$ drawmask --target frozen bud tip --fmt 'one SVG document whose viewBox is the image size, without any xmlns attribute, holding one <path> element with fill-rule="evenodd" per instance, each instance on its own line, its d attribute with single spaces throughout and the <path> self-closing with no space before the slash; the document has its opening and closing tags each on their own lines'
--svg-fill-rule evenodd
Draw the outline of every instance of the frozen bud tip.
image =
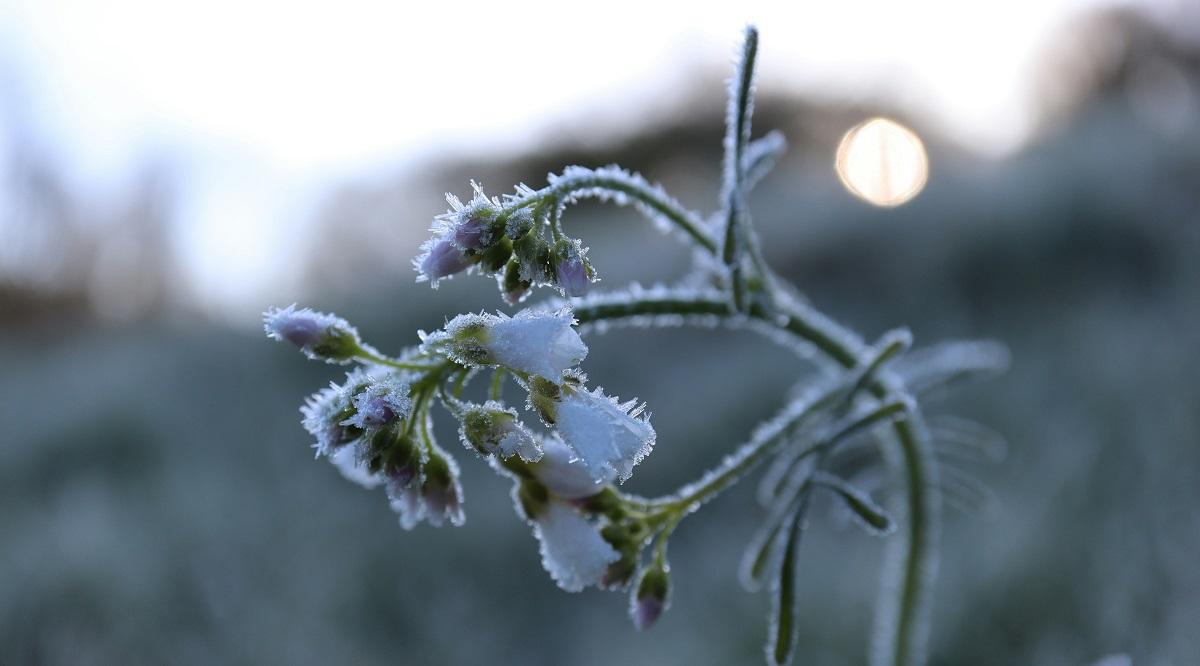
<svg viewBox="0 0 1200 666">
<path fill-rule="evenodd" d="M 465 270 L 471 263 L 464 251 L 448 238 L 436 236 L 422 245 L 422 252 L 414 261 L 414 266 L 418 272 L 418 281 L 428 281 L 436 288 L 438 281 Z"/>
<path fill-rule="evenodd" d="M 668 605 L 669 583 L 669 571 L 666 566 L 655 563 L 646 569 L 638 583 L 632 599 L 630 611 L 632 620 L 636 628 L 640 631 L 647 630 L 655 624 Z"/>
<path fill-rule="evenodd" d="M 306 308 L 298 309 L 294 303 L 286 308 L 271 308 L 263 314 L 264 329 L 268 337 L 280 341 L 286 341 L 298 347 L 310 359 L 342 364 L 349 363 L 363 349 L 357 331 L 345 319 Z"/>
<path fill-rule="evenodd" d="M 436 526 L 440 526 L 447 519 L 455 526 L 461 525 L 464 520 L 461 504 L 461 487 L 459 483 L 457 465 L 449 458 L 435 452 L 424 465 L 424 478 L 421 488 L 421 496 L 426 508 L 426 520 Z"/>
<path fill-rule="evenodd" d="M 578 241 L 565 240 L 560 241 L 556 249 L 556 264 L 555 275 L 557 284 L 566 297 L 580 297 L 585 295 L 589 290 L 593 274 L 591 267 L 584 256 L 585 252 L 580 249 Z"/>
</svg>

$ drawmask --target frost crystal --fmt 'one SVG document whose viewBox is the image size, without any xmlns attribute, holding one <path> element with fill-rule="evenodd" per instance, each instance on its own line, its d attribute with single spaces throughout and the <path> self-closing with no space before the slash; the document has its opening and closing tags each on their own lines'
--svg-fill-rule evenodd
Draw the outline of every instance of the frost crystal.
<svg viewBox="0 0 1200 666">
<path fill-rule="evenodd" d="M 571 506 L 561 501 L 550 501 L 534 522 L 534 534 L 539 539 L 543 566 L 559 586 L 566 591 L 577 592 L 590 585 L 598 583 L 609 565 L 617 561 L 620 557 L 616 550 L 602 538 L 597 527 L 588 521 Z"/>
<path fill-rule="evenodd" d="M 535 476 L 553 494 L 564 499 L 577 499 L 594 495 L 602 489 L 604 484 L 593 479 L 581 461 L 576 460 L 571 450 L 555 436 L 549 436 L 542 442 L 543 453 L 541 461 L 532 468 Z"/>
<path fill-rule="evenodd" d="M 631 475 L 633 467 L 652 450 L 656 433 L 642 413 L 645 405 L 636 407 L 635 399 L 621 404 L 598 388 L 593 391 L 567 390 L 557 408 L 556 421 L 558 430 L 563 439 L 586 468 L 594 480 L 608 482 L 615 478 L 624 481 Z"/>
<path fill-rule="evenodd" d="M 397 419 L 407 418 L 412 406 L 409 396 L 410 390 L 409 383 L 392 376 L 370 385 L 353 397 L 353 404 L 357 413 L 342 423 L 363 429 L 378 428 Z"/>
<path fill-rule="evenodd" d="M 542 458 L 542 450 L 533 433 L 517 419 L 516 411 L 494 401 L 490 401 L 481 406 L 473 405 L 467 408 L 463 414 L 460 434 L 467 448 L 473 448 L 486 455 L 497 454 L 504 460 L 516 455 L 526 462 L 534 462 Z"/>
<path fill-rule="evenodd" d="M 339 448 L 354 448 L 344 446 L 359 438 L 363 434 L 359 429 L 344 422 L 352 410 L 352 397 L 373 381 L 368 371 L 362 368 L 357 368 L 347 374 L 346 382 L 341 386 L 331 383 L 329 387 L 321 390 L 309 397 L 301 408 L 303 427 L 316 438 L 317 455 L 330 455 Z"/>
</svg>

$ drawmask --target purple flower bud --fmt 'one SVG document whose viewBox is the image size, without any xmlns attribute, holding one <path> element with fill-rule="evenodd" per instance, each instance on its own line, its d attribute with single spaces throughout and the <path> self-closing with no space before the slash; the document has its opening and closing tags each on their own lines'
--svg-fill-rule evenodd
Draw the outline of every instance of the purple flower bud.
<svg viewBox="0 0 1200 666">
<path fill-rule="evenodd" d="M 429 245 L 426 253 L 419 263 L 419 269 L 424 277 L 434 283 L 438 280 L 465 270 L 469 265 L 462 250 L 449 240 L 444 238 L 436 240 Z"/>
<path fill-rule="evenodd" d="M 652 627 L 667 607 L 669 590 L 669 572 L 665 564 L 654 563 L 644 571 L 632 597 L 630 610 L 631 618 L 636 628 L 641 632 Z"/>
<path fill-rule="evenodd" d="M 322 324 L 314 318 L 297 316 L 280 320 L 275 327 L 274 331 L 278 336 L 300 348 L 316 344 L 321 338 L 323 330 Z"/>
<path fill-rule="evenodd" d="M 461 488 L 459 484 L 457 465 L 443 455 L 432 455 L 425 464 L 425 477 L 421 487 L 421 498 L 426 508 L 426 519 L 431 525 L 440 526 L 447 518 L 453 525 L 461 525 L 464 519 L 461 507 Z"/>
<path fill-rule="evenodd" d="M 356 330 L 342 318 L 304 308 L 298 310 L 294 304 L 283 309 L 275 308 L 268 309 L 263 315 L 264 330 L 270 338 L 295 344 L 311 359 L 344 364 L 350 362 L 361 346 Z"/>
<path fill-rule="evenodd" d="M 460 247 L 470 250 L 484 250 L 488 245 L 490 230 L 487 225 L 480 217 L 472 216 L 459 223 L 454 229 L 454 240 Z"/>
<path fill-rule="evenodd" d="M 567 296 L 574 297 L 584 296 L 588 291 L 590 286 L 590 281 L 584 261 L 577 253 L 572 252 L 564 259 L 558 263 L 556 274 L 557 283 L 563 290 Z"/>
</svg>

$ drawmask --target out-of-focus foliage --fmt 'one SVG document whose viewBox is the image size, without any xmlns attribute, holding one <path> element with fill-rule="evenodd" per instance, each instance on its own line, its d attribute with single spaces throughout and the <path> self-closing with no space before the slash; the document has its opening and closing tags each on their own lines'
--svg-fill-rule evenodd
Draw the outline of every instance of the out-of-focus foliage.
<svg viewBox="0 0 1200 666">
<path fill-rule="evenodd" d="M 546 577 L 512 513 L 504 482 L 479 466 L 465 465 L 470 519 L 465 528 L 424 540 L 402 532 L 377 497 L 344 483 L 328 465 L 312 463 L 306 433 L 283 415 L 328 374 L 285 353 L 265 354 L 255 326 L 235 334 L 182 316 L 115 329 L 86 320 L 25 316 L 6 306 L 0 314 L 0 641 L 13 663 L 334 663 L 726 664 L 758 659 L 765 598 L 744 593 L 734 579 L 753 493 L 743 488 L 705 510 L 713 513 L 677 534 L 674 610 L 648 635 L 629 629 L 619 596 L 562 595 Z M 1143 93 L 1110 76 L 1030 148 L 1001 162 L 981 161 L 932 140 L 930 187 L 909 205 L 887 211 L 866 208 L 841 192 L 829 167 L 835 135 L 796 132 L 771 118 L 792 115 L 794 106 L 760 103 L 761 124 L 781 126 L 797 150 L 753 195 L 766 252 L 821 307 L 869 335 L 909 321 L 918 342 L 985 333 L 1010 343 L 1015 365 L 1005 378 L 957 397 L 955 406 L 1002 431 L 1011 443 L 1003 464 L 981 470 L 996 496 L 993 511 L 974 517 L 950 512 L 935 603 L 933 664 L 1081 664 L 1121 651 L 1139 664 L 1190 663 L 1200 651 L 1200 590 L 1198 510 L 1200 506 L 1200 356 L 1194 348 L 1200 325 L 1200 73 L 1194 60 L 1131 48 L 1117 71 L 1134 71 L 1149 58 L 1169 64 L 1190 87 L 1193 103 L 1181 129 L 1145 113 Z M 749 394 L 743 404 L 717 398 L 751 385 L 783 391 L 802 368 L 784 364 L 759 339 L 729 332 L 630 332 L 647 351 L 625 354 L 603 335 L 588 342 L 606 365 L 588 369 L 601 384 L 632 385 L 654 406 L 660 447 L 676 449 L 646 461 L 634 489 L 661 490 L 696 475 L 774 407 Z M 800 640 L 818 664 L 858 659 L 873 604 L 878 545 L 835 531 L 806 541 Z M 501 165 L 483 182 L 538 181 L 551 164 L 620 161 L 662 180 L 687 202 L 688 182 L 708 190 L 719 174 L 692 170 L 689 154 L 716 154 L 721 146 L 702 144 L 721 124 L 717 108 L 703 134 L 672 127 L 593 154 L 547 155 L 530 164 Z M 446 298 L 461 299 L 463 311 L 494 304 L 490 285 L 460 279 L 433 295 L 410 280 L 406 262 L 351 307 L 337 306 L 373 340 L 407 346 L 414 328 L 438 328 Z M 615 283 L 671 276 L 688 258 L 619 212 L 582 207 L 573 224 L 605 225 L 591 251 Z M 361 200 L 394 202 L 369 214 L 391 225 L 423 225 L 437 192 L 424 204 L 366 193 Z M 634 235 L 646 241 L 624 267 L 605 249 Z M 717 335 L 727 353 L 699 356 Z"/>
</svg>

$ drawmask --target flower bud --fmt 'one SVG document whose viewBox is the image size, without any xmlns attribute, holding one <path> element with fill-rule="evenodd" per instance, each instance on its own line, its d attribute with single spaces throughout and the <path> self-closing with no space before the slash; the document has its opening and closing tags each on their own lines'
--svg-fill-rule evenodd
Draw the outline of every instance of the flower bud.
<svg viewBox="0 0 1200 666">
<path fill-rule="evenodd" d="M 418 272 L 418 281 L 429 281 L 435 288 L 440 280 L 464 270 L 471 264 L 471 260 L 462 249 L 449 239 L 442 236 L 436 236 L 422 245 L 422 252 L 414 261 L 414 266 Z"/>
<path fill-rule="evenodd" d="M 310 359 L 342 364 L 350 363 L 362 347 L 357 331 L 342 318 L 305 308 L 297 310 L 295 304 L 283 309 L 271 308 L 263 314 L 264 330 L 271 339 L 293 343 Z"/>
<path fill-rule="evenodd" d="M 556 283 L 567 297 L 579 297 L 585 295 L 589 290 L 593 273 L 590 265 L 586 260 L 577 240 L 571 241 L 563 239 L 557 244 L 555 250 L 555 271 Z"/>
<path fill-rule="evenodd" d="M 457 465 L 449 458 L 435 451 L 424 464 L 424 477 L 421 487 L 421 497 L 426 507 L 426 519 L 435 526 L 440 526 L 448 518 L 453 525 L 459 526 L 465 521 L 461 506 L 461 487 L 459 483 Z"/>
<path fill-rule="evenodd" d="M 483 251 L 481 255 L 481 266 L 489 273 L 495 273 L 503 270 L 512 256 L 512 243 L 506 238 L 502 237 L 490 247 Z"/>
<path fill-rule="evenodd" d="M 382 471 L 387 481 L 389 495 L 398 496 L 402 490 L 414 484 L 419 474 L 421 467 L 420 452 L 417 444 L 411 437 L 404 434 L 402 424 L 395 424 L 391 427 L 381 431 L 379 436 L 387 436 L 390 440 L 386 443 L 382 457 Z"/>
<path fill-rule="evenodd" d="M 505 266 L 504 274 L 500 279 L 500 288 L 505 302 L 511 305 L 519 303 L 528 294 L 532 284 L 528 279 L 523 279 L 521 273 L 521 264 L 515 258 L 511 258 Z"/>
<path fill-rule="evenodd" d="M 472 212 L 453 228 L 453 235 L 454 241 L 461 249 L 479 251 L 489 247 L 494 238 L 489 222 L 484 215 Z"/>
<path fill-rule="evenodd" d="M 333 384 L 307 398 L 301 409 L 303 426 L 316 440 L 317 455 L 330 455 L 335 451 L 359 439 L 365 432 L 359 427 L 345 422 L 354 415 L 352 398 L 356 393 L 362 391 L 373 381 L 371 376 L 360 367 L 348 373 L 345 383 L 341 386 Z"/>
<path fill-rule="evenodd" d="M 649 629 L 657 620 L 669 604 L 669 569 L 665 563 L 654 562 L 643 571 L 631 600 L 630 614 L 635 626 L 640 632 Z"/>
<path fill-rule="evenodd" d="M 475 405 L 469 406 L 463 413 L 460 434 L 466 444 L 485 456 L 497 455 L 504 460 L 515 454 L 529 463 L 540 459 L 542 452 L 535 437 L 517 418 L 515 410 L 505 408 L 497 402 L 490 401 L 483 406 Z"/>
<path fill-rule="evenodd" d="M 407 418 L 411 410 L 410 385 L 393 376 L 391 376 L 370 385 L 355 395 L 353 399 L 355 414 L 344 421 L 344 425 L 355 426 L 363 430 L 379 428 L 401 419 Z"/>
</svg>

